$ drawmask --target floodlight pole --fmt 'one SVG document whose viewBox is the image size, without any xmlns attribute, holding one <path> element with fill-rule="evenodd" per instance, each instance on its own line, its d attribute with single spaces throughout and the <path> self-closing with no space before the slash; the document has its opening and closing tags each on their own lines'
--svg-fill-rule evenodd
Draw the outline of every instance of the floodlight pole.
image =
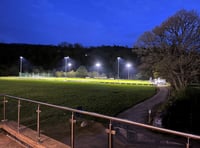
<svg viewBox="0 0 200 148">
<path fill-rule="evenodd" d="M 69 63 L 67 65 L 69 68 L 68 70 L 70 71 L 71 69 L 70 68 L 72 65 L 73 64 Z"/>
<path fill-rule="evenodd" d="M 67 58 L 65 61 L 65 74 L 67 71 Z"/>
<path fill-rule="evenodd" d="M 24 57 L 20 56 L 20 71 L 19 75 L 21 78 L 22 72 L 22 68 L 23 64 L 22 66 L 23 58 Z"/>
<path fill-rule="evenodd" d="M 128 80 L 129 78 L 129 66 L 128 68 Z"/>
<path fill-rule="evenodd" d="M 99 67 L 102 65 L 100 63 L 96 63 L 97 71 L 99 77 Z"/>
<path fill-rule="evenodd" d="M 118 65 L 118 80 L 119 78 L 119 63 L 120 57 L 117 57 Z"/>
<path fill-rule="evenodd" d="M 127 63 L 126 66 L 128 70 L 128 80 L 129 78 L 129 70 L 131 66 L 131 64 L 129 63 Z"/>
<path fill-rule="evenodd" d="M 67 76 L 67 69 L 69 56 L 65 57 L 64 56 L 65 62 L 65 76 Z"/>
</svg>

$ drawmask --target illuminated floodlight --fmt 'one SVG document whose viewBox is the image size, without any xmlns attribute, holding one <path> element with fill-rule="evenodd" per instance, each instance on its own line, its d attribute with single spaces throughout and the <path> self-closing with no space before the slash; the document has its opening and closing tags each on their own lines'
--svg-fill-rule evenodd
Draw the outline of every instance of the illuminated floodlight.
<svg viewBox="0 0 200 148">
<path fill-rule="evenodd" d="M 20 66 L 19 75 L 21 78 L 22 72 L 23 61 L 23 57 L 21 56 L 20 56 Z"/>
<path fill-rule="evenodd" d="M 127 63 L 126 66 L 128 70 L 128 80 L 129 78 L 129 70 L 132 65 L 130 64 L 132 63 Z"/>
<path fill-rule="evenodd" d="M 71 67 L 72 65 L 72 63 L 68 63 L 68 67 Z"/>
<path fill-rule="evenodd" d="M 126 65 L 127 68 L 130 68 L 131 66 L 130 62 L 129 64 L 128 62 Z"/>
<path fill-rule="evenodd" d="M 97 62 L 99 63 L 97 63 L 94 65 L 98 68 L 99 67 L 101 67 L 101 63 Z"/>
<path fill-rule="evenodd" d="M 63 58 L 66 60 L 69 59 L 69 56 Z"/>
<path fill-rule="evenodd" d="M 97 72 L 99 76 L 99 68 L 101 67 L 101 63 L 97 62 L 95 65 L 97 68 Z"/>
<path fill-rule="evenodd" d="M 70 71 L 72 69 L 70 69 L 72 65 L 73 64 L 69 62 L 67 65 L 69 68 L 68 70 Z"/>
<path fill-rule="evenodd" d="M 117 67 L 118 71 L 118 80 L 119 78 L 119 62 L 121 58 L 119 57 L 117 57 L 118 65 L 118 69 Z"/>
<path fill-rule="evenodd" d="M 69 56 L 65 57 L 64 56 L 65 62 L 64 70 L 65 72 L 65 77 L 66 75 L 67 69 Z"/>
</svg>

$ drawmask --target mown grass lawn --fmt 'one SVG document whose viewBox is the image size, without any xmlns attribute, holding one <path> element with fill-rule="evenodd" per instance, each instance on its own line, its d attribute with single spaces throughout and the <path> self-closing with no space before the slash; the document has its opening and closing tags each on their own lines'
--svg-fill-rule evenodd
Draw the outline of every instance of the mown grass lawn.
<svg viewBox="0 0 200 148">
<path fill-rule="evenodd" d="M 124 82 L 124 80 L 101 80 L 89 79 L 91 80 L 83 79 L 66 79 L 62 78 L 40 79 L 20 78 L 14 77 L 2 77 L 0 80 L 0 94 L 7 94 L 20 97 L 37 100 L 39 101 L 46 102 L 58 105 L 76 108 L 80 105 L 85 110 L 113 116 L 127 108 L 128 108 L 139 102 L 143 101 L 145 99 L 150 97 L 155 94 L 155 87 L 149 85 L 140 85 L 142 84 L 148 84 L 148 81 L 125 81 L 129 84 L 118 84 Z M 136 83 L 141 84 L 139 85 L 129 85 L 130 82 L 136 84 Z M 108 82 L 108 81 L 113 83 L 101 83 L 104 82 Z"/>
<path fill-rule="evenodd" d="M 54 104 L 69 107 L 76 108 L 81 106 L 86 111 L 94 112 L 111 116 L 115 116 L 120 112 L 154 95 L 157 89 L 147 81 L 115 80 L 84 79 L 60 78 L 45 78 L 40 79 L 11 77 L 0 77 L 0 94 L 6 94 L 35 100 Z M 70 131 L 70 124 L 69 120 L 71 113 L 66 111 L 51 108 L 47 107 L 41 105 L 40 110 L 41 110 L 40 117 L 40 126 L 42 133 L 58 140 L 66 139 L 64 138 L 69 135 Z M 30 103 L 24 102 L 22 100 L 20 108 L 20 124 L 21 124 L 36 130 L 37 116 L 36 112 L 37 106 Z M 11 120 L 17 121 L 17 106 L 18 102 L 12 99 L 8 99 L 8 103 L 6 103 L 6 119 Z M 87 128 L 81 128 L 80 125 L 81 121 L 77 120 L 76 127 L 76 135 L 81 134 L 85 134 L 93 132 L 98 131 L 95 125 L 87 126 Z M 83 115 L 85 116 L 77 117 L 84 120 L 86 119 L 98 121 L 105 123 L 108 122 L 103 120 L 90 117 Z M 3 108 L 3 104 L 1 100 L 0 106 L 1 110 Z M 0 118 L 3 119 L 2 112 L 0 113 Z"/>
</svg>

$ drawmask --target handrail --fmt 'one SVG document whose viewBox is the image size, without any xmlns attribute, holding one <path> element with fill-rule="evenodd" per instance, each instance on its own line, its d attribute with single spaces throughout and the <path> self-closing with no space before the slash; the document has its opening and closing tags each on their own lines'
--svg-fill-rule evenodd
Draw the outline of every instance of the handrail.
<svg viewBox="0 0 200 148">
<path fill-rule="evenodd" d="M 128 124 L 137 126 L 142 127 L 148 129 L 155 130 L 157 131 L 166 133 L 176 135 L 187 138 L 189 143 L 189 139 L 193 139 L 200 140 L 200 136 L 192 134 L 190 134 L 182 132 L 172 130 L 158 127 L 153 126 L 145 124 L 132 121 L 125 119 L 118 118 L 116 117 L 112 117 L 110 116 L 97 113 L 86 111 L 75 109 L 68 107 L 61 106 L 47 103 L 42 102 L 28 99 L 23 98 L 9 95 L 4 94 L 0 94 L 0 96 L 9 97 L 7 98 L 14 99 L 29 102 L 39 105 L 42 105 L 55 108 L 72 112 L 72 114 L 77 113 L 92 116 L 100 118 L 109 120 L 111 124 L 111 121 L 115 121 Z M 189 148 L 188 146 L 187 148 Z"/>
</svg>

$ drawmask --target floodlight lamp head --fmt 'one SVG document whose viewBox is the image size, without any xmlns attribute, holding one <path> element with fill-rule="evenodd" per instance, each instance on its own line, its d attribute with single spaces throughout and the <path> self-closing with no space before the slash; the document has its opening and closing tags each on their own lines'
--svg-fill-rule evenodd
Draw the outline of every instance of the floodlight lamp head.
<svg viewBox="0 0 200 148">
<path fill-rule="evenodd" d="M 130 68 L 131 66 L 130 62 L 129 64 L 128 62 L 126 65 L 127 68 Z"/>
<path fill-rule="evenodd" d="M 68 63 L 68 67 L 71 67 L 73 65 L 70 63 Z"/>
<path fill-rule="evenodd" d="M 69 59 L 69 56 L 65 57 L 63 58 L 65 59 Z"/>
<path fill-rule="evenodd" d="M 96 67 L 100 67 L 102 65 L 100 63 L 96 63 Z"/>
</svg>

